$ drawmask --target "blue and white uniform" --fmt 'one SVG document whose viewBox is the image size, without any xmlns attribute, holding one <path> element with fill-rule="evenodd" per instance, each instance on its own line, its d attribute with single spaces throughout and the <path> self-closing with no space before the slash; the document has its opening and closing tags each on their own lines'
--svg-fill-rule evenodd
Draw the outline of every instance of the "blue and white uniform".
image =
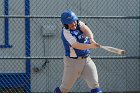
<svg viewBox="0 0 140 93">
<path fill-rule="evenodd" d="M 63 28 L 62 31 L 61 36 L 65 50 L 64 65 L 64 71 L 63 76 L 62 83 L 59 90 L 68 91 L 72 88 L 73 85 L 79 77 L 81 77 L 87 82 L 88 86 L 92 89 L 99 89 L 98 86 L 99 88 L 98 80 L 98 76 L 96 67 L 94 63 L 90 57 L 91 56 L 86 56 L 89 55 L 90 51 L 89 49 L 83 50 L 76 49 L 71 46 L 73 44 L 77 42 L 82 43 L 89 44 L 90 42 L 88 38 L 89 37 L 86 37 L 82 31 L 79 30 L 81 29 L 77 29 L 73 31 Z M 79 28 L 83 26 L 81 25 L 85 25 L 84 23 L 80 21 L 79 24 Z"/>
<path fill-rule="evenodd" d="M 65 55 L 63 60 L 64 64 L 64 68 L 62 82 L 60 86 L 60 87 L 55 88 L 54 93 L 65 93 L 69 92 L 72 87 L 78 78 L 81 77 L 87 82 L 87 84 L 91 89 L 91 93 L 102 93 L 101 89 L 99 88 L 98 77 L 96 66 L 92 60 L 89 55 L 90 54 L 90 50 L 89 49 L 81 50 L 74 48 L 71 46 L 75 43 L 80 43 L 87 44 L 91 45 L 90 42 L 89 38 L 83 32 L 83 28 L 85 32 L 86 30 L 90 35 L 93 33 L 88 32 L 86 27 L 85 24 L 86 23 L 81 22 L 75 14 L 74 12 L 67 10 L 61 14 L 61 21 L 64 27 L 62 30 L 61 37 L 64 47 L 65 51 Z M 74 30 L 69 30 L 71 29 L 76 29 Z M 82 31 L 80 30 L 81 28 L 82 30 Z M 92 43 L 92 40 L 91 41 Z"/>
<path fill-rule="evenodd" d="M 89 44 L 90 42 L 88 38 L 88 36 L 87 38 L 81 30 L 80 32 L 80 26 L 83 26 L 79 24 L 81 23 L 82 24 L 84 23 L 80 22 L 78 25 L 78 29 L 74 30 L 71 30 L 63 28 L 62 31 L 61 36 L 65 50 L 65 56 L 72 57 L 86 56 L 87 55 L 90 53 L 89 49 L 85 50 L 81 50 L 73 48 L 71 47 L 73 46 L 70 46 L 76 42 L 82 43 Z"/>
</svg>

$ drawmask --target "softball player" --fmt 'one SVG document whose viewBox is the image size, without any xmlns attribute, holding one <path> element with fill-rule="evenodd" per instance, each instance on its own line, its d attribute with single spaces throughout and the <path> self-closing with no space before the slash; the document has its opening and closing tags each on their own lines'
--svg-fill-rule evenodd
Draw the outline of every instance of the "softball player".
<svg viewBox="0 0 140 93">
<path fill-rule="evenodd" d="M 94 41 L 94 40 L 92 31 L 90 30 L 88 26 L 84 25 L 86 24 L 79 20 L 78 19 L 74 12 L 68 10 L 64 12 L 63 12 L 61 16 L 61 21 L 64 26 L 62 30 L 61 36 L 65 50 L 64 63 L 64 70 L 63 75 L 62 82 L 60 87 L 55 88 L 54 93 L 65 93 L 69 92 L 73 85 L 79 77 L 81 77 L 86 81 L 88 85 L 91 89 L 91 93 L 102 93 L 102 92 L 99 86 L 98 80 L 98 76 L 96 67 L 89 55 L 90 54 L 90 50 L 88 49 L 93 49 L 98 48 L 101 46 Z"/>
</svg>

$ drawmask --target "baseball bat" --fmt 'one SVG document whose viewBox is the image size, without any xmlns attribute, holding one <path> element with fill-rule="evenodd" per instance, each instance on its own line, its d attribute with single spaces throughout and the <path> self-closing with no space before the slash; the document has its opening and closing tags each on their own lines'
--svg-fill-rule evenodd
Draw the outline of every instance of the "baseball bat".
<svg viewBox="0 0 140 93">
<path fill-rule="evenodd" d="M 125 54 L 126 52 L 127 51 L 117 48 L 116 48 L 109 46 L 100 46 L 101 48 L 113 53 L 118 54 Z"/>
</svg>

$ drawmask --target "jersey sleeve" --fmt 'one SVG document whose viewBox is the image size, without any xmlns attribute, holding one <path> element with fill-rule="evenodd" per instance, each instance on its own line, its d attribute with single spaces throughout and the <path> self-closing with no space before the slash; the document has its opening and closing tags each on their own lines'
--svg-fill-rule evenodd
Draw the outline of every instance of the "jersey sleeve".
<svg viewBox="0 0 140 93">
<path fill-rule="evenodd" d="M 70 31 L 69 31 L 65 29 L 64 28 L 63 34 L 65 38 L 70 44 L 71 45 L 75 43 L 76 42 L 77 42 L 76 38 L 71 35 Z"/>
</svg>

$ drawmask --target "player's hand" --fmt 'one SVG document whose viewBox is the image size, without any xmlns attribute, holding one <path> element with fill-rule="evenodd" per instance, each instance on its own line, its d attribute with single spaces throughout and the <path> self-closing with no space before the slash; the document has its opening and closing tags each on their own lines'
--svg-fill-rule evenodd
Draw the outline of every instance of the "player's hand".
<svg viewBox="0 0 140 93">
<path fill-rule="evenodd" d="M 93 48 L 100 48 L 101 45 L 95 42 L 96 41 L 92 38 L 90 38 L 90 43 L 92 44 Z"/>
<path fill-rule="evenodd" d="M 92 38 L 90 38 L 90 43 L 96 43 L 94 39 Z"/>
<path fill-rule="evenodd" d="M 95 46 L 98 48 L 102 47 L 101 46 L 100 44 L 96 43 L 95 42 Z"/>
<path fill-rule="evenodd" d="M 94 49 L 95 48 L 100 48 L 101 45 L 97 43 L 91 43 Z"/>
</svg>

